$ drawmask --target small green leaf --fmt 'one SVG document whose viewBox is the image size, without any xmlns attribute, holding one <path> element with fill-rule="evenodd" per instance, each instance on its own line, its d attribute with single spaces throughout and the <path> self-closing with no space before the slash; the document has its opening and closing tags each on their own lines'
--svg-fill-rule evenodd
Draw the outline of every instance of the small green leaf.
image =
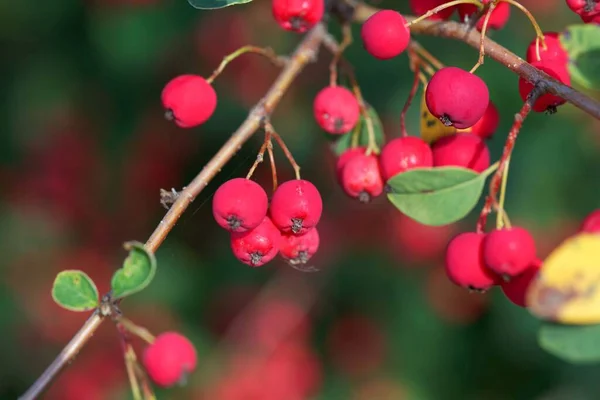
<svg viewBox="0 0 600 400">
<path fill-rule="evenodd" d="M 385 140 L 383 127 L 380 119 L 375 109 L 368 105 L 367 106 L 367 111 L 372 120 L 376 143 L 381 147 Z M 342 154 L 346 150 L 351 147 L 353 133 L 352 131 L 341 136 L 334 144 L 334 152 L 338 155 Z M 360 129 L 359 136 L 358 145 L 365 147 L 368 145 L 368 134 L 367 125 L 364 117 L 362 115 L 358 123 L 357 129 Z M 327 136 L 333 136 L 332 134 Z"/>
<path fill-rule="evenodd" d="M 83 272 L 78 270 L 66 270 L 59 273 L 55 278 L 52 289 L 52 297 L 57 304 L 68 310 L 81 312 L 95 309 L 99 304 L 99 295 L 95 284 L 91 278 Z"/>
<path fill-rule="evenodd" d="M 150 284 L 155 275 L 157 266 L 154 254 L 146 250 L 143 244 L 136 242 L 128 242 L 124 244 L 125 249 L 129 251 L 129 255 L 125 260 L 122 268 L 116 271 L 111 281 L 112 295 L 112 299 L 119 299 L 141 291 Z"/>
<path fill-rule="evenodd" d="M 480 174 L 469 169 L 457 167 L 418 168 L 401 173 L 391 178 L 387 183 L 391 191 L 388 195 L 388 199 L 403 213 L 416 221 L 426 225 L 437 226 L 449 224 L 464 218 L 476 205 L 481 195 L 486 178 L 498 167 L 496 163 Z"/>
<path fill-rule="evenodd" d="M 571 325 L 564 325 L 552 323 L 544 323 L 541 327 L 538 333 L 538 341 L 541 347 L 548 352 L 568 362 L 577 364 L 592 363 L 600 363 L 600 325 L 577 326 Z"/>
<path fill-rule="evenodd" d="M 243 4 L 251 2 L 253 0 L 188 0 L 188 3 L 192 6 L 197 9 L 209 10 L 210 9 L 217 9 L 227 7 L 233 5 L 239 4 Z"/>
<path fill-rule="evenodd" d="M 600 90 L 600 25 L 592 24 L 579 24 L 568 26 L 559 36 L 561 44 L 569 56 L 569 72 L 573 81 L 586 88 Z"/>
</svg>

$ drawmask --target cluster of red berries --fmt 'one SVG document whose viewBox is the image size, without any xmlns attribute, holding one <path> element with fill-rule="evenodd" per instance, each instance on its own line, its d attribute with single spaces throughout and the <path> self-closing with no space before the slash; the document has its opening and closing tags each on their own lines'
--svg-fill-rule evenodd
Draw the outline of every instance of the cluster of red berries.
<svg viewBox="0 0 600 400">
<path fill-rule="evenodd" d="M 165 332 L 155 338 L 152 344 L 147 347 L 144 352 L 142 361 L 148 375 L 156 384 L 162 387 L 168 387 L 177 384 L 183 384 L 190 373 L 196 368 L 197 358 L 197 354 L 194 346 L 186 337 L 176 332 Z"/>
<path fill-rule="evenodd" d="M 593 23 L 600 24 L 600 1 L 594 0 L 566 0 L 567 6 L 574 12 L 579 15 L 584 23 Z"/>
<path fill-rule="evenodd" d="M 270 204 L 266 192 L 258 183 L 246 178 L 234 178 L 222 184 L 217 190 L 213 198 L 213 214 L 216 222 L 230 233 L 231 247 L 234 255 L 242 262 L 253 267 L 259 267 L 271 261 L 279 254 L 292 265 L 305 264 L 318 250 L 320 238 L 316 227 L 321 217 L 323 205 L 318 189 L 309 181 L 297 179 L 284 182 L 274 191 Z"/>
<path fill-rule="evenodd" d="M 472 4 L 459 4 L 459 5 L 448 7 L 433 15 L 428 19 L 435 20 L 448 20 L 453 14 L 456 10 L 461 21 L 468 21 L 479 12 L 478 7 Z M 488 29 L 498 30 L 503 28 L 509 20 L 510 14 L 510 4 L 505 2 L 499 2 L 491 14 L 488 23 Z M 409 4 L 412 11 L 415 15 L 420 16 L 433 9 L 449 2 L 449 0 L 409 0 Z M 476 28 L 481 31 L 484 23 L 483 17 L 477 21 Z M 484 5 L 488 4 L 491 0 L 481 0 Z"/>
</svg>

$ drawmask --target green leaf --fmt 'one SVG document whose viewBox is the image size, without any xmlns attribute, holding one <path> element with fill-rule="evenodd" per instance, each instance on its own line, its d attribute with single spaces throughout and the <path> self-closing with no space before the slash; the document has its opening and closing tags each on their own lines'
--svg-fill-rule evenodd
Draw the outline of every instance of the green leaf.
<svg viewBox="0 0 600 400">
<path fill-rule="evenodd" d="M 596 363 L 600 362 L 600 325 L 576 326 L 551 323 L 544 323 L 541 327 L 538 333 L 538 340 L 541 347 L 548 352 L 568 362 L 577 364 L 592 363 Z"/>
<path fill-rule="evenodd" d="M 390 189 L 388 198 L 396 208 L 409 217 L 425 225 L 438 226 L 449 224 L 464 218 L 476 205 L 481 195 L 486 178 L 498 167 L 496 163 L 480 174 L 469 169 L 456 167 L 419 168 L 407 171 L 392 177 L 387 183 Z"/>
<path fill-rule="evenodd" d="M 155 275 L 157 266 L 156 260 L 154 254 L 146 250 L 143 244 L 136 242 L 128 242 L 124 244 L 125 249 L 129 251 L 129 255 L 125 260 L 122 268 L 116 271 L 111 281 L 112 295 L 112 299 L 119 299 L 141 291 L 150 284 Z"/>
<path fill-rule="evenodd" d="M 68 310 L 81 312 L 95 309 L 99 304 L 99 295 L 95 284 L 91 278 L 83 272 L 78 270 L 66 270 L 59 273 L 55 278 L 52 289 L 52 297 L 57 304 Z"/>
<path fill-rule="evenodd" d="M 381 147 L 385 140 L 383 127 L 380 119 L 375 109 L 368 105 L 367 106 L 367 111 L 373 123 L 373 127 L 375 136 L 376 143 Z M 334 144 L 334 151 L 338 156 L 346 150 L 351 147 L 353 133 L 352 131 L 341 136 Z M 368 134 L 367 125 L 364 117 L 362 115 L 355 129 L 360 129 L 358 144 L 365 147 L 368 145 Z M 332 134 L 327 136 L 333 136 Z"/>
<path fill-rule="evenodd" d="M 600 26 L 595 24 L 579 24 L 568 26 L 559 36 L 561 44 L 569 56 L 569 72 L 573 81 L 586 88 L 600 90 Z"/>
<path fill-rule="evenodd" d="M 206 10 L 213 9 L 217 9 L 227 7 L 232 5 L 243 4 L 251 2 L 253 0 L 188 0 L 190 5 L 197 9 L 202 9 Z"/>
</svg>

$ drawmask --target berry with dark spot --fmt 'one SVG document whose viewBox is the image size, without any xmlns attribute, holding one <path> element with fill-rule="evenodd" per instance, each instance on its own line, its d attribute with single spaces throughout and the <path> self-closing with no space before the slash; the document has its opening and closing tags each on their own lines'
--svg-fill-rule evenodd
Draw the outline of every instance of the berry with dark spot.
<svg viewBox="0 0 600 400">
<path fill-rule="evenodd" d="M 457 285 L 476 291 L 485 291 L 499 283 L 500 278 L 489 269 L 485 264 L 483 253 L 483 244 L 485 237 L 485 233 L 465 232 L 457 235 L 450 241 L 446 249 L 445 260 L 445 267 L 447 275 L 451 281 Z"/>
<path fill-rule="evenodd" d="M 231 246 L 234 256 L 243 263 L 253 267 L 259 267 L 269 262 L 278 254 L 281 237 L 281 233 L 273 223 L 269 217 L 265 217 L 261 223 L 255 229 L 241 233 L 231 233 Z"/>
<path fill-rule="evenodd" d="M 343 87 L 335 86 L 328 86 L 320 91 L 315 98 L 313 105 L 313 110 L 315 119 L 320 127 L 327 132 L 333 134 L 343 134 L 348 132 L 354 128 L 360 117 L 360 108 L 357 99 L 351 91 Z"/>
<path fill-rule="evenodd" d="M 272 221 L 282 233 L 291 233 L 300 235 L 304 234 L 310 229 L 316 226 L 320 219 L 322 214 L 323 205 L 321 196 L 317 188 L 310 181 L 294 179 L 283 183 L 275 190 L 272 198 L 270 208 L 270 213 Z"/>
<path fill-rule="evenodd" d="M 161 95 L 162 104 L 165 109 L 165 117 L 170 120 L 174 121 L 176 125 L 182 128 L 191 128 L 202 124 L 210 118 L 216 109 L 217 100 L 217 96 L 213 87 L 201 76 L 188 74 L 189 75 L 181 75 L 173 79 L 166 84 Z"/>
<path fill-rule="evenodd" d="M 471 127 L 484 115 L 489 103 L 489 94 L 488 87 L 482 79 L 472 73 L 456 67 L 446 67 L 437 71 L 432 77 L 426 89 L 425 98 L 427 106 L 430 112 L 447 126 L 453 126 L 460 130 Z"/>
<path fill-rule="evenodd" d="M 442 137 L 432 144 L 433 164 L 436 167 L 449 166 L 454 166 L 472 169 L 476 172 L 481 173 L 490 166 L 490 155 L 488 147 L 485 141 L 479 136 L 468 133 L 459 133 Z"/>
<path fill-rule="evenodd" d="M 306 32 L 323 18 L 325 6 L 324 5 L 324 0 L 272 0 L 272 14 L 279 25 L 286 30 L 293 31 L 300 33 Z"/>
<path fill-rule="evenodd" d="M 365 203 L 370 202 L 372 198 L 376 197 L 382 194 L 384 185 L 379 166 L 379 159 L 373 154 L 369 155 L 359 154 L 348 160 L 342 171 L 342 176 L 341 185 L 346 194 L 353 198 L 357 198 L 360 202 Z"/>
<path fill-rule="evenodd" d="M 263 220 L 267 214 L 268 210 L 268 198 L 264 189 L 257 183 L 251 180 L 243 178 L 234 178 L 222 184 L 214 194 L 212 206 L 213 210 L 213 215 L 217 223 L 222 227 L 232 232 L 245 232 L 256 228 Z"/>
<path fill-rule="evenodd" d="M 184 336 L 176 332 L 165 332 L 156 337 L 153 343 L 144 350 L 142 362 L 150 378 L 158 385 L 164 387 L 172 386 L 178 383 L 183 383 L 188 375 L 196 368 L 197 358 L 196 350 L 191 342 Z"/>
<path fill-rule="evenodd" d="M 394 58 L 406 50 L 410 40 L 410 31 L 406 24 L 405 18 L 399 13 L 393 10 L 380 10 L 367 19 L 363 24 L 361 30 L 361 35 L 364 46 L 368 53 L 378 59 L 384 60 Z"/>
<path fill-rule="evenodd" d="M 499 229 L 494 230 L 487 234 L 484 244 L 484 257 L 486 265 L 497 274 L 503 276 L 507 280 L 524 272 L 536 258 L 536 247 L 534 239 L 528 231 L 521 227 L 513 227 L 509 228 Z"/>
<path fill-rule="evenodd" d="M 280 255 L 292 265 L 305 265 L 317 251 L 319 247 L 320 240 L 318 232 L 316 228 L 312 228 L 303 235 L 283 234 L 280 244 Z"/>
<path fill-rule="evenodd" d="M 433 158 L 431 149 L 427 143 L 420 138 L 412 136 L 406 137 L 396 138 L 390 141 L 384 146 L 380 155 L 380 162 L 381 174 L 384 181 L 387 181 L 394 176 L 398 174 L 414 168 L 433 167 Z"/>
</svg>

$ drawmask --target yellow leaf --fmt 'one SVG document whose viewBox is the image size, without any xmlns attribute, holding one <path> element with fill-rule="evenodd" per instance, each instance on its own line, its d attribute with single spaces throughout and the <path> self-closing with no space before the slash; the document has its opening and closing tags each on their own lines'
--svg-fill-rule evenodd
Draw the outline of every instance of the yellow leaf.
<svg viewBox="0 0 600 400">
<path fill-rule="evenodd" d="M 596 324 L 600 323 L 600 234 L 581 233 L 568 239 L 552 252 L 543 263 L 537 278 L 532 282 L 527 292 L 526 303 L 531 313 L 541 318 L 565 324 L 580 325 Z"/>
<path fill-rule="evenodd" d="M 442 137 L 456 133 L 456 128 L 449 126 L 445 126 L 440 120 L 430 113 L 425 100 L 425 95 L 426 87 L 424 88 L 421 103 L 421 111 L 420 115 L 421 121 L 421 138 L 426 142 L 430 144 Z"/>
</svg>

